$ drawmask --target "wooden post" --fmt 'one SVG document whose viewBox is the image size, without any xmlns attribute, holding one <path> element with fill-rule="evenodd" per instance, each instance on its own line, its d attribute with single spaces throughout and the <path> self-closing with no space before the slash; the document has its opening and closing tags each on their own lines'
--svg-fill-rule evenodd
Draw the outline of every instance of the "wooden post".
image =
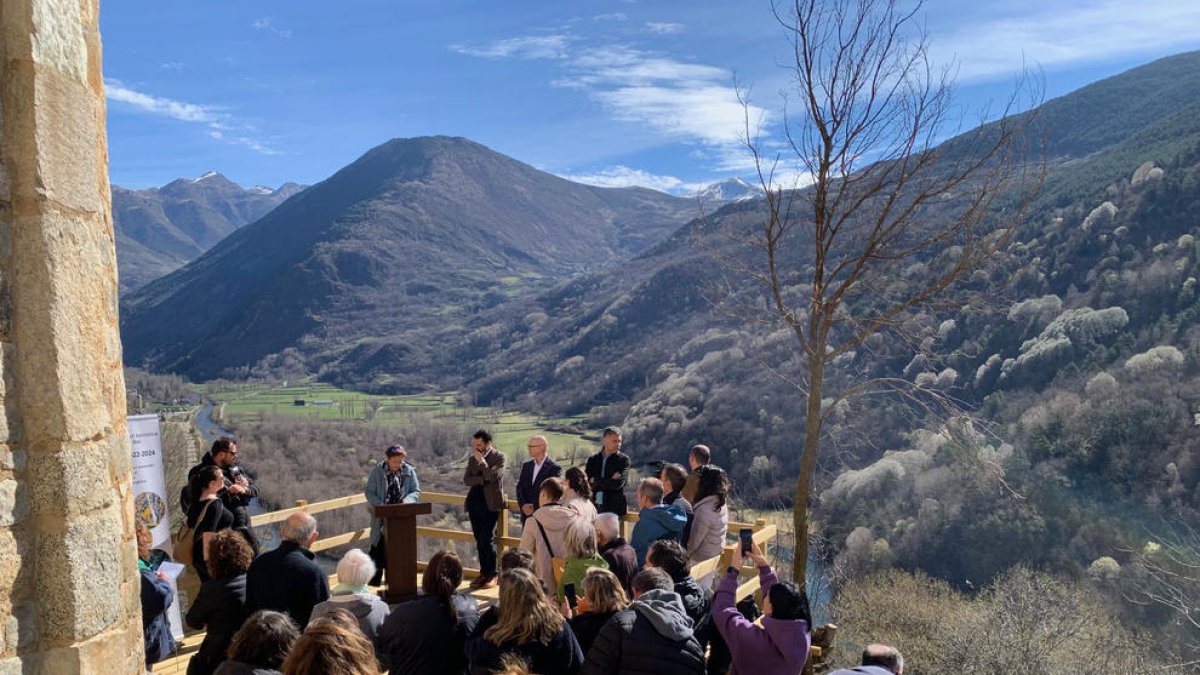
<svg viewBox="0 0 1200 675">
<path fill-rule="evenodd" d="M 769 522 L 764 518 L 756 518 L 751 528 L 756 532 L 760 531 L 766 527 Z M 755 604 L 756 603 L 760 610 L 764 607 L 764 600 L 761 589 L 754 593 Z M 765 556 L 769 556 L 769 545 L 765 543 L 764 544 L 761 552 Z"/>
<path fill-rule="evenodd" d="M 510 512 L 506 502 L 500 513 L 497 524 L 496 538 L 497 560 L 502 555 L 505 549 L 505 545 L 502 540 L 509 537 L 509 524 Z"/>
</svg>

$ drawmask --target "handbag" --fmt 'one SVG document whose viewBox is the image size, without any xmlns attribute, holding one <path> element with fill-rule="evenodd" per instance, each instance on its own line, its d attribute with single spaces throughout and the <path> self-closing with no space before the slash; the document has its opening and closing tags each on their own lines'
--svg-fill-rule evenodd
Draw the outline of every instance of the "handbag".
<svg viewBox="0 0 1200 675">
<path fill-rule="evenodd" d="M 194 564 L 195 529 L 188 526 L 186 517 L 178 529 L 172 536 L 172 553 L 175 561 L 187 565 Z M 212 500 L 210 500 L 202 509 L 196 521 L 197 527 L 201 523 Z"/>
<path fill-rule="evenodd" d="M 554 556 L 554 551 L 544 527 L 540 521 L 533 517 L 538 527 L 551 559 L 551 565 L 553 578 L 555 583 L 559 583 L 565 566 L 566 559 Z"/>
</svg>

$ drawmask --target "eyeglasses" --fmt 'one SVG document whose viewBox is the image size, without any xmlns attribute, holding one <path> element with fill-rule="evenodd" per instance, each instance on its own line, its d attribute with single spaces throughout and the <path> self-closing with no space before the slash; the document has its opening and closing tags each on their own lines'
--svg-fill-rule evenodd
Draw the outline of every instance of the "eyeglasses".
<svg viewBox="0 0 1200 675">
<path fill-rule="evenodd" d="M 528 445 L 527 448 L 530 449 L 538 448 L 542 448 L 547 447 L 543 444 L 535 444 L 531 445 Z"/>
</svg>

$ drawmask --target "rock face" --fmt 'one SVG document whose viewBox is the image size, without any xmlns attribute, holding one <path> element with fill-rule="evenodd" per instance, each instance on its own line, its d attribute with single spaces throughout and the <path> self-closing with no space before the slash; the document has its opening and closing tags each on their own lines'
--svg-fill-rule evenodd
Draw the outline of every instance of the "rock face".
<svg viewBox="0 0 1200 675">
<path fill-rule="evenodd" d="M 0 673 L 128 673 L 142 670 L 142 643 L 131 495 L 130 452 L 124 417 L 125 403 L 117 314 L 116 260 L 108 180 L 98 0 L 6 0 L 0 10 L 0 239 L 0 622 Z"/>
</svg>

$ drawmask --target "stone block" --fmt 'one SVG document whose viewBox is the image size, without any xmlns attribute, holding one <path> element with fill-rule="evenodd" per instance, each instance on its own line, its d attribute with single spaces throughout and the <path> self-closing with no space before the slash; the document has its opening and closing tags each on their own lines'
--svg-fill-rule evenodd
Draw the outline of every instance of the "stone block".
<svg viewBox="0 0 1200 675">
<path fill-rule="evenodd" d="M 78 645 L 79 667 L 77 671 L 80 675 L 111 675 L 115 673 L 142 673 L 144 669 L 144 645 L 139 624 L 135 622 L 126 630 L 112 629 L 95 638 Z M 51 672 L 43 669 L 47 673 Z"/>
<path fill-rule="evenodd" d="M 124 411 L 108 407 L 121 396 L 114 390 L 124 387 L 120 372 L 121 355 L 116 313 L 108 299 L 116 281 L 111 271 L 112 245 L 104 233 L 102 215 L 70 215 L 48 210 L 42 215 L 18 217 L 14 243 L 14 263 L 10 279 L 14 313 L 20 319 L 13 324 L 12 338 L 20 347 L 11 382 L 19 389 L 23 439 L 34 446 L 48 440 L 79 441 L 108 436 L 124 418 Z"/>
<path fill-rule="evenodd" d="M 46 198 L 69 209 L 91 212 L 105 212 L 109 206 L 102 201 L 101 177 L 107 175 L 96 143 L 81 143 L 80 138 L 94 138 L 104 133 L 101 109 L 87 82 L 64 77 L 57 73 L 39 71 L 35 77 L 34 92 L 37 115 L 36 128 L 37 139 L 36 173 Z"/>
<path fill-rule="evenodd" d="M 39 634 L 37 623 L 37 607 L 31 603 L 14 606 L 10 615 L 5 618 L 4 627 L 5 651 L 10 653 L 36 643 Z"/>
<path fill-rule="evenodd" d="M 10 527 L 25 520 L 30 514 L 30 497 L 28 488 L 14 479 L 0 480 L 0 527 Z"/>
<path fill-rule="evenodd" d="M 33 578 L 33 560 L 30 555 L 31 549 L 28 537 L 8 529 L 0 529 L 0 595 L 6 598 L 12 603 L 18 603 L 20 598 L 15 591 L 19 589 L 32 590 Z"/>
<path fill-rule="evenodd" d="M 88 56 L 84 34 L 84 6 L 79 0 L 39 0 L 33 2 L 31 55 L 34 62 L 40 67 L 54 70 L 85 83 L 88 71 Z"/>
<path fill-rule="evenodd" d="M 100 634 L 117 621 L 125 622 L 135 618 L 125 615 L 124 608 L 127 603 L 118 591 L 125 577 L 135 575 L 137 571 L 123 568 L 120 507 L 113 507 L 72 521 L 62 534 L 39 534 L 37 544 L 37 599 L 40 610 L 40 632 L 42 639 L 65 643 L 80 641 Z"/>
<path fill-rule="evenodd" d="M 27 453 L 22 449 L 18 448 L 14 449 L 11 445 L 0 445 L 0 471 L 19 472 L 24 471 L 26 465 Z"/>
<path fill-rule="evenodd" d="M 58 521 L 68 519 L 110 506 L 116 497 L 113 487 L 109 464 L 111 440 L 106 439 L 101 441 L 66 444 L 60 448 L 46 449 L 35 446 L 29 456 L 24 487 L 31 493 L 34 511 L 40 518 Z M 0 482 L 0 499 L 3 495 L 3 482 Z"/>
</svg>

